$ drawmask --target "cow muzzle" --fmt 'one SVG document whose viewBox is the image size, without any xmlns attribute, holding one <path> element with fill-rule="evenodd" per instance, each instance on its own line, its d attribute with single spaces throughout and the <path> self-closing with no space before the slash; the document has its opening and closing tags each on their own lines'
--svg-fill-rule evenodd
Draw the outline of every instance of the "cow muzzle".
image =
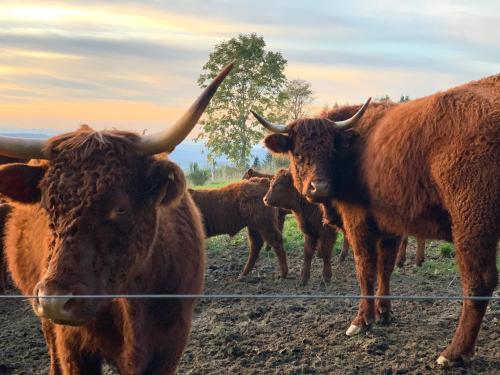
<svg viewBox="0 0 500 375">
<path fill-rule="evenodd" d="M 272 207 L 274 206 L 273 204 L 273 200 L 268 197 L 270 196 L 266 195 L 263 197 L 263 201 L 266 206 Z"/>
<path fill-rule="evenodd" d="M 307 187 L 306 192 L 306 196 L 309 200 L 317 202 L 317 201 L 321 201 L 328 197 L 329 193 L 329 183 L 323 180 L 314 180 L 316 181 L 311 181 Z"/>
<path fill-rule="evenodd" d="M 33 308 L 37 316 L 48 319 L 57 324 L 77 326 L 83 325 L 88 320 L 83 317 L 79 316 L 75 313 L 75 305 L 78 301 L 73 296 L 75 295 L 74 291 L 70 291 L 60 288 L 53 288 L 40 282 L 35 289 L 36 300 L 33 303 Z"/>
</svg>

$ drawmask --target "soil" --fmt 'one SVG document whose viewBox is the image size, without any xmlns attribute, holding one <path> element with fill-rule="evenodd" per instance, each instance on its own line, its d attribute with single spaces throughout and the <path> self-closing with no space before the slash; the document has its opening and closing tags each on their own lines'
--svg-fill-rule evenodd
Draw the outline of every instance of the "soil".
<svg viewBox="0 0 500 375">
<path fill-rule="evenodd" d="M 374 325 L 370 331 L 355 337 L 348 338 L 344 332 L 357 312 L 357 301 L 313 299 L 301 300 L 247 300 L 243 299 L 223 300 L 200 300 L 191 336 L 178 370 L 179 374 L 434 374 L 500 374 L 500 302 L 491 303 L 484 319 L 473 361 L 465 367 L 442 369 L 435 364 L 436 356 L 450 341 L 459 317 L 461 303 L 456 301 L 423 301 L 417 302 L 393 301 L 393 321 L 389 326 Z M 307 287 L 298 287 L 298 279 L 302 258 L 298 251 L 289 255 L 290 277 L 284 280 L 278 277 L 276 260 L 270 252 L 263 251 L 256 270 L 243 281 L 236 281 L 247 257 L 246 248 L 236 246 L 208 256 L 205 293 L 290 294 L 359 294 L 352 257 L 340 264 L 334 259 L 333 279 L 330 285 L 325 286 L 320 277 L 321 263 L 315 258 L 311 279 Z M 49 359 L 38 322 L 27 303 L 21 300 L 2 300 L 0 302 L 0 374 L 48 374 Z M 413 264 L 414 244 L 410 243 L 408 264 L 392 276 L 392 293 L 400 295 L 460 295 L 460 282 L 456 273 L 440 268 L 417 269 Z M 115 373 L 112 368 L 106 367 L 105 373 Z"/>
</svg>

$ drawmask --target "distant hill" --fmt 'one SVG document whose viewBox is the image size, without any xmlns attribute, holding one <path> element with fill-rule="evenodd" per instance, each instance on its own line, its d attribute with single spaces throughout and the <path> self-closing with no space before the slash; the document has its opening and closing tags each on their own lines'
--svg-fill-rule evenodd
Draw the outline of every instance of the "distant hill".
<svg viewBox="0 0 500 375">
<path fill-rule="evenodd" d="M 19 137 L 35 139 L 43 139 L 50 138 L 52 135 L 43 134 L 39 133 L 14 133 L 0 132 L 0 136 Z"/>
<path fill-rule="evenodd" d="M 190 163 L 197 162 L 202 167 L 207 167 L 206 152 L 203 144 L 187 140 L 177 146 L 170 156 L 172 160 L 176 162 L 184 170 L 188 169 Z M 252 153 L 253 157 L 257 156 L 262 161 L 263 161 L 267 152 L 263 146 L 259 145 L 253 147 Z M 229 164 L 228 160 L 224 157 L 217 160 L 218 165 Z"/>
<path fill-rule="evenodd" d="M 177 163 L 181 168 L 185 170 L 189 168 L 190 163 L 197 162 L 202 167 L 207 167 L 206 152 L 202 143 L 186 140 L 177 146 L 173 153 L 171 155 L 171 159 Z M 30 130 L 24 132 L 19 129 L 4 129 L 0 129 L 0 135 L 14 137 L 21 137 L 37 139 L 44 139 L 58 134 L 53 131 L 49 130 L 41 132 L 37 132 Z M 267 151 L 261 145 L 257 145 L 253 149 L 252 153 L 253 157 L 258 156 L 261 161 L 264 160 Z M 226 158 L 221 158 L 217 160 L 218 165 L 225 164 L 229 164 Z"/>
</svg>

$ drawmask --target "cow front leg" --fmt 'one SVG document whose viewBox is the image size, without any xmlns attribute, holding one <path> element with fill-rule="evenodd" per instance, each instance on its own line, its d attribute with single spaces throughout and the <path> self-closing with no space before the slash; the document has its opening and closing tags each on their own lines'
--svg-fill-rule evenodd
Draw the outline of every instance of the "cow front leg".
<svg viewBox="0 0 500 375">
<path fill-rule="evenodd" d="M 397 250 L 401 248 L 401 237 L 380 238 L 377 245 L 377 296 L 390 296 L 390 279 L 395 266 L 396 258 L 399 254 Z M 383 324 L 387 324 L 390 322 L 391 308 L 391 300 L 387 299 L 376 299 L 376 320 Z"/>
<path fill-rule="evenodd" d="M 408 242 L 408 238 L 406 235 L 402 240 L 398 249 L 396 263 L 399 268 L 401 268 L 404 266 L 406 259 L 406 254 Z"/>
<path fill-rule="evenodd" d="M 266 242 L 270 244 L 274 250 L 277 256 L 279 264 L 281 276 L 282 278 L 286 278 L 288 274 L 288 270 L 286 253 L 284 249 L 282 236 L 278 229 L 269 228 L 265 228 L 260 232 Z"/>
<path fill-rule="evenodd" d="M 349 237 L 353 251 L 357 276 L 361 294 L 363 296 L 373 296 L 377 265 L 376 240 L 365 224 L 358 226 L 353 226 L 349 227 L 348 232 Z M 346 332 L 346 335 L 353 336 L 362 332 L 370 328 L 375 318 L 375 305 L 373 299 L 361 299 L 359 303 L 359 307 L 357 315 Z"/>
<path fill-rule="evenodd" d="M 175 374 L 183 352 L 188 340 L 191 326 L 194 304 L 197 302 L 193 299 L 186 299 L 181 302 L 181 309 L 179 309 L 177 314 L 172 315 L 169 328 L 165 331 L 155 333 L 164 336 L 163 347 L 157 347 L 154 349 L 155 353 L 145 371 L 140 373 L 155 375 L 171 375 Z"/>
<path fill-rule="evenodd" d="M 426 242 L 425 239 L 421 238 L 418 238 L 416 239 L 417 243 L 416 260 L 415 261 L 417 266 L 420 267 L 421 267 L 425 259 L 425 246 Z"/>
<path fill-rule="evenodd" d="M 339 258 L 339 262 L 343 262 L 346 258 L 348 256 L 349 246 L 350 248 L 349 242 L 345 233 L 344 232 L 343 239 L 343 245 Z"/>
<path fill-rule="evenodd" d="M 48 320 L 42 318 L 41 320 L 42 330 L 47 346 L 49 354 L 50 360 L 50 366 L 49 375 L 61 375 L 62 372 L 57 354 L 57 350 L 54 329 L 54 324 Z"/>
<path fill-rule="evenodd" d="M 331 261 L 333 249 L 337 236 L 337 230 L 334 229 L 328 226 L 323 226 L 317 246 L 318 250 L 318 255 L 322 258 L 323 262 L 323 269 L 322 274 L 324 283 L 329 284 L 331 280 L 332 276 L 332 268 Z"/>
<path fill-rule="evenodd" d="M 263 245 L 264 241 L 262 237 L 256 230 L 248 228 L 248 233 L 249 255 L 247 261 L 242 272 L 239 277 L 240 281 L 241 280 L 252 271 L 255 265 L 260 253 L 261 249 Z"/>
<path fill-rule="evenodd" d="M 304 256 L 303 265 L 300 278 L 300 285 L 305 286 L 308 282 L 310 278 L 310 273 L 312 260 L 316 249 L 317 244 L 317 240 L 311 237 L 306 235 L 304 245 Z"/>
<path fill-rule="evenodd" d="M 72 327 L 60 326 L 54 326 L 55 348 L 54 352 L 57 357 L 57 363 L 53 364 L 51 359 L 51 373 L 66 375 L 96 375 L 101 374 L 101 358 L 97 355 L 85 350 L 79 333 L 75 331 Z"/>
</svg>

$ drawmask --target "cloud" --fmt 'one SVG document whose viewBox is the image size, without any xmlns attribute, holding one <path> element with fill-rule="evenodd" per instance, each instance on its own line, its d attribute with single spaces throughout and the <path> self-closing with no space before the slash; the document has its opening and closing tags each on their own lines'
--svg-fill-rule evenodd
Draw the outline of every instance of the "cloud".
<svg viewBox="0 0 500 375">
<path fill-rule="evenodd" d="M 0 107 L 0 126 L 13 124 L 64 127 L 81 122 L 91 122 L 99 127 L 111 125 L 115 115 L 115 126 L 140 126 L 161 127 L 164 119 L 173 119 L 200 92 L 195 80 L 214 45 L 239 33 L 255 32 L 264 36 L 270 50 L 280 51 L 289 63 L 286 73 L 291 78 L 301 78 L 311 81 L 316 97 L 315 106 L 336 102 L 361 102 L 368 96 L 388 94 L 395 98 L 404 93 L 415 97 L 487 75 L 498 73 L 500 66 L 500 3 L 492 1 L 430 0 L 397 2 L 388 0 L 342 3 L 320 0 L 313 2 L 208 0 L 203 2 L 191 0 L 162 2 L 152 1 L 123 1 L 50 1 L 39 3 L 4 1 L 0 6 Z"/>
</svg>

